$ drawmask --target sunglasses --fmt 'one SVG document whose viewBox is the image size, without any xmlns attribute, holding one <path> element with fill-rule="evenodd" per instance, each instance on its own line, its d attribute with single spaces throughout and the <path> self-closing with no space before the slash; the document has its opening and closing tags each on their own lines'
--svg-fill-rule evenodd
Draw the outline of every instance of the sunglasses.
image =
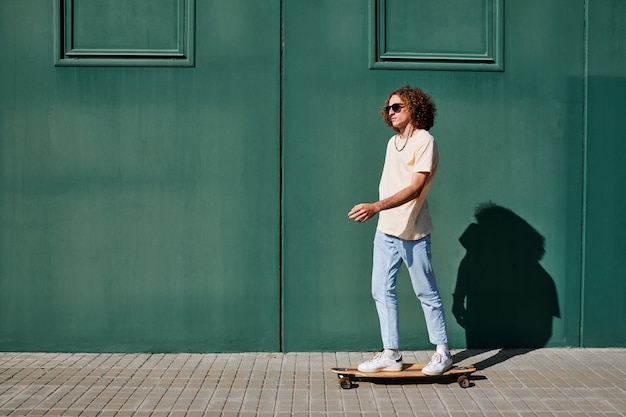
<svg viewBox="0 0 626 417">
<path fill-rule="evenodd" d="M 385 107 L 385 110 L 387 114 L 388 114 L 391 109 L 393 109 L 393 111 L 397 113 L 401 109 L 405 106 L 404 105 L 399 103 L 396 103 Z"/>
</svg>

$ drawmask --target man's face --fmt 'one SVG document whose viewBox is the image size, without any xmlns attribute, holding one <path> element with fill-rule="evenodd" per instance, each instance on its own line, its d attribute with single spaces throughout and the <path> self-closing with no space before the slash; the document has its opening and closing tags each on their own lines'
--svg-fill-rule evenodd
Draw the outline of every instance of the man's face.
<svg viewBox="0 0 626 417">
<path fill-rule="evenodd" d="M 389 107 L 388 113 L 392 124 L 394 128 L 403 131 L 410 122 L 410 116 L 406 108 L 404 103 L 398 95 L 392 95 L 389 100 L 388 109 Z"/>
</svg>

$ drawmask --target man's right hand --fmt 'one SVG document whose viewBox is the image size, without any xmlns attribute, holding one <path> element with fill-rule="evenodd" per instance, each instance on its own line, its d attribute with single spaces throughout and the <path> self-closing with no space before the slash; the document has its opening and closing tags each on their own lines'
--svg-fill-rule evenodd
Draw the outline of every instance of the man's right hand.
<svg viewBox="0 0 626 417">
<path fill-rule="evenodd" d="M 348 214 L 348 217 L 358 223 L 363 223 L 370 219 L 374 216 L 380 211 L 377 203 L 364 203 L 355 205 L 352 209 Z"/>
</svg>

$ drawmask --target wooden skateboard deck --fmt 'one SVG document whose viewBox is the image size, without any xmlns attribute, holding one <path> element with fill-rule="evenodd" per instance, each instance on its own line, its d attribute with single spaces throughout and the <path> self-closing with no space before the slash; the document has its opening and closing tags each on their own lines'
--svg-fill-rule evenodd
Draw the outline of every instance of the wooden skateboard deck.
<svg viewBox="0 0 626 417">
<path fill-rule="evenodd" d="M 428 364 L 410 364 L 408 363 L 403 365 L 402 371 L 385 371 L 373 373 L 360 372 L 356 367 L 334 367 L 329 370 L 338 375 L 340 382 L 340 386 L 344 389 L 351 389 L 356 381 L 380 382 L 385 380 L 400 379 L 416 379 L 427 378 L 431 379 L 446 378 L 456 378 L 457 382 L 463 389 L 471 386 L 469 378 L 471 373 L 477 371 L 473 365 L 455 366 L 441 375 L 434 376 L 424 374 L 420 371 Z"/>
</svg>

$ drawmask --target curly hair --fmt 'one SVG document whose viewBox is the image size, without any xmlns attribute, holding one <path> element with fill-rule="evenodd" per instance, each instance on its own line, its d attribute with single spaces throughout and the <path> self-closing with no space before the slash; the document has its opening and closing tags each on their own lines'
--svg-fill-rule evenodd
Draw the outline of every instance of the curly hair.
<svg viewBox="0 0 626 417">
<path fill-rule="evenodd" d="M 397 131 L 393 126 L 388 112 L 386 108 L 389 104 L 390 98 L 394 95 L 398 95 L 404 103 L 406 111 L 411 115 L 411 122 L 416 128 L 428 130 L 433 126 L 436 113 L 436 107 L 429 94 L 418 88 L 412 88 L 408 85 L 395 91 L 390 94 L 381 110 L 381 114 L 387 125 Z"/>
</svg>

